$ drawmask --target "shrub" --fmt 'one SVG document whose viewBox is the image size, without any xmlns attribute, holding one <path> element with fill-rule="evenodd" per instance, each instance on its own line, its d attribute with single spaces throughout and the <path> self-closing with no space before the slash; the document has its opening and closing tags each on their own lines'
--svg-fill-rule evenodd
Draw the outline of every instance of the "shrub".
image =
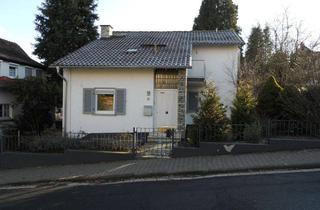
<svg viewBox="0 0 320 210">
<path fill-rule="evenodd" d="M 258 95 L 257 102 L 257 110 L 259 115 L 264 118 L 276 119 L 280 117 L 282 113 L 283 107 L 283 102 L 281 96 L 282 91 L 283 93 L 283 88 L 279 85 L 275 78 L 276 77 L 271 76 L 265 83 L 262 88 Z"/>
<path fill-rule="evenodd" d="M 243 133 L 243 137 L 244 141 L 255 143 L 259 142 L 261 138 L 261 135 L 262 129 L 259 123 L 253 122 L 255 123 L 247 124 L 246 123 Z"/>
</svg>

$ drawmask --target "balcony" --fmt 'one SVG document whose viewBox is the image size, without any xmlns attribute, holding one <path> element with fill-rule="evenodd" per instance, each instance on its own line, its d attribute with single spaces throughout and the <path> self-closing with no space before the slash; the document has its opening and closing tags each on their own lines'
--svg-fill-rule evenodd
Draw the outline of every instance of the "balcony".
<svg viewBox="0 0 320 210">
<path fill-rule="evenodd" d="M 206 64 L 204 60 L 192 60 L 192 69 L 188 69 L 188 76 L 187 74 L 188 81 L 188 85 L 202 85 L 205 83 L 206 71 Z"/>
</svg>

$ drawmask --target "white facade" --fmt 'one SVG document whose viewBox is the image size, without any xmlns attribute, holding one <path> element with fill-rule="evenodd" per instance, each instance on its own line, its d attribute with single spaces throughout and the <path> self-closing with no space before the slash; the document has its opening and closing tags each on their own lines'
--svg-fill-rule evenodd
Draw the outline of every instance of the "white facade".
<svg viewBox="0 0 320 210">
<path fill-rule="evenodd" d="M 37 76 L 41 76 L 41 71 L 43 70 L 34 67 L 23 65 L 16 63 L 0 60 L 0 77 L 7 77 L 11 79 L 22 79 L 26 78 L 27 75 L 35 77 Z M 5 120 L 9 120 L 13 118 L 15 114 L 17 114 L 18 110 L 15 105 L 14 107 L 15 98 L 14 96 L 3 89 L 3 84 L 1 84 L 0 87 L 0 121 Z M 9 109 L 9 112 L 3 110 L 5 109 Z"/>
<path fill-rule="evenodd" d="M 132 132 L 133 127 L 150 128 L 154 127 L 163 122 L 155 117 L 159 116 L 158 110 L 172 113 L 176 115 L 178 114 L 168 107 L 157 107 L 155 93 L 160 90 L 154 89 L 154 79 L 155 69 L 95 69 L 73 68 L 71 69 L 63 69 L 63 75 L 67 81 L 64 85 L 64 106 L 66 109 L 66 118 L 63 126 L 66 132 L 105 133 Z M 192 52 L 193 68 L 187 71 L 187 77 L 197 79 L 201 78 L 208 82 L 213 81 L 216 85 L 223 104 L 230 108 L 235 92 L 236 88 L 232 80 L 236 78 L 239 66 L 240 50 L 237 46 L 225 46 L 221 47 L 195 47 Z M 84 89 L 104 90 L 126 89 L 126 111 L 124 115 L 91 113 L 84 113 Z M 187 91 L 195 91 L 199 92 L 205 86 L 201 86 L 188 83 Z M 192 124 L 191 113 L 186 113 L 186 124 Z M 177 101 L 165 101 L 177 110 Z M 146 110 L 145 107 L 152 108 L 151 113 L 147 114 L 151 110 Z M 169 126 L 175 127 L 174 124 Z"/>
<path fill-rule="evenodd" d="M 230 113 L 230 108 L 236 91 L 236 87 L 234 83 L 237 77 L 237 73 L 240 67 L 240 50 L 238 46 L 226 46 L 216 47 L 213 46 L 209 47 L 194 47 L 192 53 L 192 63 L 193 68 L 188 70 L 188 78 L 204 78 L 205 82 L 214 82 L 217 88 L 221 101 L 227 108 L 229 115 Z M 192 84 L 188 84 L 188 91 L 200 92 L 203 87 L 194 85 Z M 192 124 L 192 113 L 187 113 L 186 120 L 186 124 Z"/>
<path fill-rule="evenodd" d="M 64 69 L 64 77 L 68 80 L 67 91 L 67 102 L 63 102 L 67 104 L 66 126 L 65 124 L 66 132 L 77 132 L 84 131 L 90 133 L 108 132 L 112 133 L 121 132 L 132 132 L 133 127 L 137 127 L 148 128 L 153 127 L 153 116 L 144 116 L 144 106 L 153 106 L 154 96 L 154 69 L 71 69 L 73 70 Z M 117 88 L 126 89 L 126 111 L 125 115 L 84 114 L 83 109 L 83 88 L 100 88 L 98 89 L 108 88 L 113 89 Z M 64 85 L 64 95 L 66 86 Z"/>
<path fill-rule="evenodd" d="M 36 77 L 36 76 L 40 76 L 42 70 L 37 68 L 25 65 L 21 65 L 17 63 L 9 62 L 1 60 L 0 61 L 0 76 L 4 76 L 13 79 L 24 79 L 27 75 L 29 70 L 31 72 L 31 76 Z M 16 68 L 15 69 L 15 75 L 16 76 L 10 75 L 10 67 Z"/>
</svg>

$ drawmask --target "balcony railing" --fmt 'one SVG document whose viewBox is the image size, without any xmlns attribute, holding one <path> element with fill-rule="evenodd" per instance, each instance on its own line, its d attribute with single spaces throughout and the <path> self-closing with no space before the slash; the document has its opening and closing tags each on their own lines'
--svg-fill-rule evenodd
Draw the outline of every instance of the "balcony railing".
<svg viewBox="0 0 320 210">
<path fill-rule="evenodd" d="M 205 79 L 206 75 L 206 64 L 204 60 L 193 60 L 192 63 L 192 69 L 188 69 L 188 78 L 195 79 Z"/>
</svg>

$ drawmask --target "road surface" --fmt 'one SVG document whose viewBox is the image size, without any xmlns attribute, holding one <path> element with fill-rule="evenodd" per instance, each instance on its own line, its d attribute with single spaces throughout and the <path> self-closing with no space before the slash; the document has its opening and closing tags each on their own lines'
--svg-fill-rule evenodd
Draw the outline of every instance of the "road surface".
<svg viewBox="0 0 320 210">
<path fill-rule="evenodd" d="M 150 209 L 159 209 L 163 210 L 172 209 L 220 209 L 234 209 L 238 210 L 263 209 L 269 210 L 284 209 L 292 210 L 315 209 L 320 209 L 320 172 L 304 172 L 302 173 L 289 173 L 261 175 L 218 177 L 195 180 L 173 181 L 143 182 L 115 184 L 99 184 L 68 187 L 61 186 L 48 188 L 42 186 L 43 190 L 29 189 L 17 189 L 1 190 L 0 197 L 7 194 L 13 194 L 10 198 L 0 200 L 0 209 L 30 209 L 34 210 L 39 209 L 57 209 L 61 210 L 65 209 L 69 210 L 74 209 Z M 25 193 L 25 196 L 14 196 L 15 192 L 28 192 L 28 190 L 37 193 Z"/>
</svg>

